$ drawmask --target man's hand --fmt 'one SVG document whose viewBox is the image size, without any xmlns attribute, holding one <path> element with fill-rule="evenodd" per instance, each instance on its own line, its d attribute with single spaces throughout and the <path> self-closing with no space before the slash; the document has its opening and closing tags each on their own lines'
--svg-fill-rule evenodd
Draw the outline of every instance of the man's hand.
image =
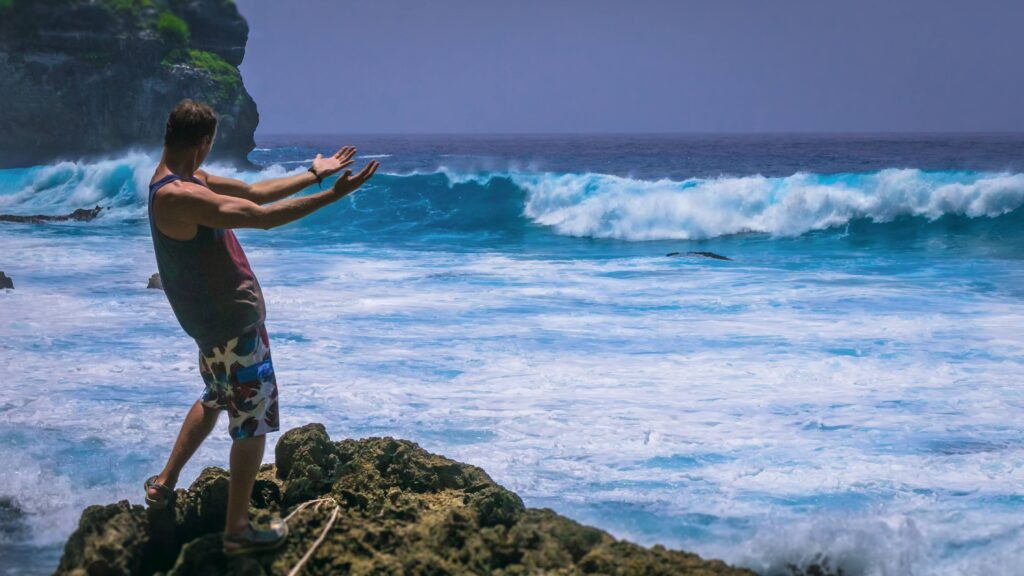
<svg viewBox="0 0 1024 576">
<path fill-rule="evenodd" d="M 318 153 L 313 161 L 312 167 L 315 172 L 321 179 L 326 178 L 336 173 L 343 168 L 353 163 L 352 159 L 356 153 L 356 148 L 352 146 L 347 146 L 342 148 L 334 154 L 328 157 L 324 157 Z"/>
<path fill-rule="evenodd" d="M 372 160 L 360 172 L 353 176 L 351 169 L 346 171 L 334 183 L 333 190 L 339 199 L 353 192 L 359 188 L 373 176 L 379 166 L 379 162 Z"/>
</svg>

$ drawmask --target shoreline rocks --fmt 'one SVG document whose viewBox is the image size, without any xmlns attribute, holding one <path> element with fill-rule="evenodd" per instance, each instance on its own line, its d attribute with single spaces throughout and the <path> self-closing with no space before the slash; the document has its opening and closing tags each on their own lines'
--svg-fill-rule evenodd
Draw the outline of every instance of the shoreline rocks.
<svg viewBox="0 0 1024 576">
<path fill-rule="evenodd" d="M 666 254 L 667 257 L 690 256 L 694 256 L 726 261 L 730 261 L 733 259 L 713 252 L 703 251 L 689 251 L 687 252 L 671 252 Z"/>
<path fill-rule="evenodd" d="M 25 513 L 11 497 L 7 496 L 0 496 L 0 539 L 11 541 L 18 541 L 27 531 L 27 527 L 25 524 Z"/>
<path fill-rule="evenodd" d="M 207 468 L 188 490 L 177 490 L 174 504 L 159 512 L 126 502 L 86 508 L 76 531 L 69 539 L 56 574 L 164 574 L 181 576 L 205 574 L 252 575 L 288 574 L 325 530 L 330 512 L 337 507 L 337 519 L 303 569 L 304 575 L 355 574 L 431 575 L 452 574 L 524 574 L 718 575 L 753 576 L 753 572 L 660 546 L 646 548 L 615 538 L 604 531 L 575 522 L 548 509 L 526 508 L 519 496 L 495 483 L 482 469 L 427 452 L 412 442 L 390 438 L 331 441 L 322 425 L 312 424 L 284 433 L 276 448 L 276 465 L 264 465 L 258 476 L 252 499 L 252 511 L 257 524 L 296 510 L 299 505 L 323 498 L 322 506 L 305 506 L 289 521 L 290 537 L 280 549 L 259 555 L 228 559 L 221 554 L 219 537 L 226 507 L 228 474 L 219 468 Z"/>
<path fill-rule="evenodd" d="M 162 281 L 159 273 L 155 273 L 148 279 L 147 289 L 152 289 L 163 290 Z"/>
<path fill-rule="evenodd" d="M 0 289 L 14 289 L 14 286 L 12 278 L 8 277 L 3 271 L 0 271 Z"/>
<path fill-rule="evenodd" d="M 27 223 L 39 223 L 69 221 L 90 222 L 96 218 L 104 208 L 98 205 L 90 209 L 77 209 L 70 214 L 62 215 L 32 215 L 28 216 L 0 214 L 0 222 Z"/>
</svg>

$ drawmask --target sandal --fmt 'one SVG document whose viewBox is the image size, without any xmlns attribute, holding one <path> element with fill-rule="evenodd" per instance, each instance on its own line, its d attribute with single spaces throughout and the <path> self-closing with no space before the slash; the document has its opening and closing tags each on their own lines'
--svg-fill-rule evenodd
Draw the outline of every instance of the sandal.
<svg viewBox="0 0 1024 576">
<path fill-rule="evenodd" d="M 152 476 L 146 480 L 144 484 L 146 496 L 145 501 L 149 507 L 157 510 L 161 510 L 165 508 L 174 496 L 174 491 L 170 488 L 158 482 L 157 483 L 158 476 Z M 163 497 L 155 498 L 150 495 L 150 490 L 154 490 Z"/>
<path fill-rule="evenodd" d="M 287 525 L 281 520 L 273 521 L 269 529 L 258 529 L 250 522 L 246 530 L 238 534 L 230 534 L 226 532 L 223 535 L 223 553 L 230 557 L 276 549 L 283 544 L 287 537 L 288 533 Z"/>
</svg>

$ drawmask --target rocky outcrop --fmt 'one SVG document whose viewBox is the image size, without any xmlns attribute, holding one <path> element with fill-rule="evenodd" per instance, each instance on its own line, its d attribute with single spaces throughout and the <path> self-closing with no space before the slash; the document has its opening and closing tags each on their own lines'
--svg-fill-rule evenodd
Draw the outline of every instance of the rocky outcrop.
<svg viewBox="0 0 1024 576">
<path fill-rule="evenodd" d="M 15 541 L 19 540 L 27 530 L 25 524 L 25 514 L 12 498 L 4 496 L 0 498 L 0 540 Z M 0 271 L 0 278 L 4 274 Z"/>
<path fill-rule="evenodd" d="M 99 215 L 103 208 L 98 205 L 91 209 L 77 209 L 70 214 L 60 215 L 32 215 L 28 216 L 16 215 L 0 214 L 0 222 L 35 223 L 70 221 L 88 222 L 93 220 Z"/>
<path fill-rule="evenodd" d="M 690 251 L 688 252 L 671 252 L 665 255 L 668 257 L 687 256 L 694 256 L 707 258 L 726 261 L 730 261 L 733 259 L 716 253 L 704 251 Z"/>
<path fill-rule="evenodd" d="M 148 279 L 147 289 L 152 289 L 163 290 L 162 281 L 159 273 L 155 273 Z"/>
<path fill-rule="evenodd" d="M 14 289 L 13 280 L 4 273 L 5 272 L 0 271 L 0 289 Z"/>
<path fill-rule="evenodd" d="M 211 157 L 243 164 L 254 145 L 253 135 L 258 121 L 256 105 L 244 87 L 237 68 L 244 56 L 249 28 L 232 0 L 62 0 L 58 1 L 0 0 L 0 89 L 4 102 L 0 109 L 0 167 L 38 165 L 55 159 L 116 153 L 129 148 L 160 149 L 167 114 L 174 104 L 187 96 L 215 107 L 220 117 L 217 141 Z"/>
<path fill-rule="evenodd" d="M 387 438 L 331 442 L 322 425 L 312 424 L 283 434 L 276 448 L 276 464 L 262 467 L 252 497 L 253 515 L 261 521 L 291 512 L 289 541 L 278 550 L 260 555 L 227 560 L 220 552 L 219 532 L 223 525 L 228 486 L 228 473 L 216 468 L 206 469 L 188 490 L 177 490 L 174 505 L 163 511 L 148 511 L 125 502 L 85 509 L 78 530 L 69 538 L 57 574 L 150 574 L 161 572 L 171 575 L 227 574 L 232 575 L 288 574 L 326 530 L 322 544 L 314 552 L 301 573 L 308 575 L 350 574 L 413 575 L 475 574 L 753 575 L 748 571 L 659 546 L 647 548 L 613 538 L 603 531 L 574 522 L 547 509 L 526 508 L 518 496 L 495 483 L 482 469 L 429 453 L 412 442 Z M 337 508 L 336 521 L 328 528 L 329 516 Z M 318 506 L 301 506 L 322 499 Z"/>
</svg>

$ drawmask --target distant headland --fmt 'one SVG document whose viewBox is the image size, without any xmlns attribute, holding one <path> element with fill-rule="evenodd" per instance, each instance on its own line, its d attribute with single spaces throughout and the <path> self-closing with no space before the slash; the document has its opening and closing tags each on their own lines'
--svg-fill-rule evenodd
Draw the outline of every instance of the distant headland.
<svg viewBox="0 0 1024 576">
<path fill-rule="evenodd" d="M 30 166 L 59 159 L 107 155 L 131 148 L 150 149 L 160 148 L 167 111 L 179 100 L 188 97 L 210 103 L 221 117 L 213 159 L 244 165 L 254 145 L 254 132 L 259 120 L 256 104 L 245 88 L 238 68 L 244 57 L 249 27 L 232 0 L 0 0 L 0 93 L 5 96 L 0 112 L 0 167 Z"/>
</svg>

